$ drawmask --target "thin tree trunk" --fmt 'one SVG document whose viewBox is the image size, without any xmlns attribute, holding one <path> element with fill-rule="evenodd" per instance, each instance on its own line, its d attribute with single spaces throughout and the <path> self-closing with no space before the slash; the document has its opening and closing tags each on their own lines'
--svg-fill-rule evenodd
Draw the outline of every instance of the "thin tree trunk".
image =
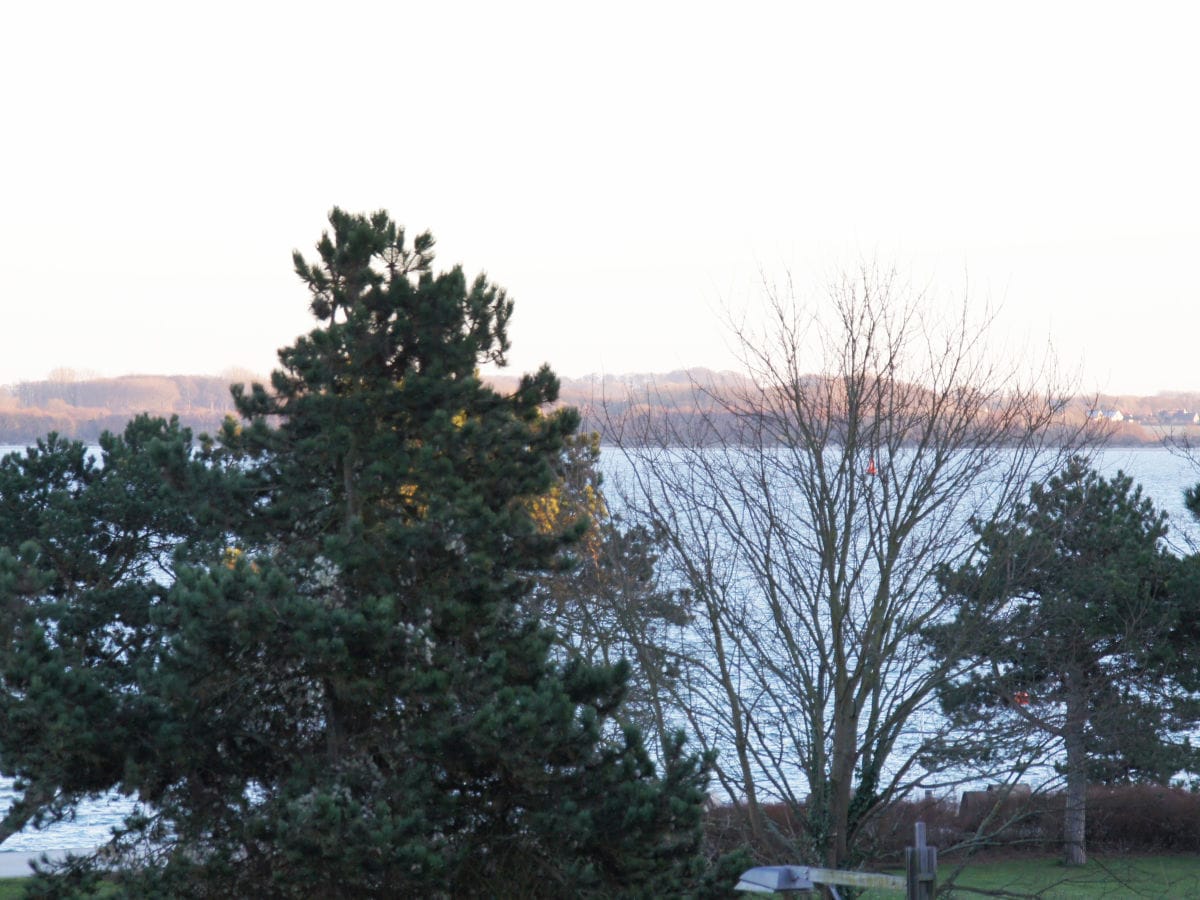
<svg viewBox="0 0 1200 900">
<path fill-rule="evenodd" d="M 1086 767 L 1086 753 L 1084 745 L 1084 728 L 1086 721 L 1086 711 L 1082 696 L 1081 686 L 1073 672 L 1067 703 L 1067 716 L 1064 738 L 1067 761 L 1067 782 L 1064 821 L 1064 864 L 1068 866 L 1082 866 L 1087 862 L 1085 845 L 1087 776 Z"/>
<path fill-rule="evenodd" d="M 749 738 L 745 729 L 740 694 L 728 665 L 720 621 L 720 612 L 711 599 L 707 599 L 708 613 L 715 644 L 716 658 L 720 669 L 722 686 L 730 706 L 730 718 L 734 731 L 734 748 L 745 790 L 745 805 L 749 827 L 756 846 L 762 847 L 766 839 L 766 829 L 763 813 L 758 799 L 749 752 Z"/>
</svg>

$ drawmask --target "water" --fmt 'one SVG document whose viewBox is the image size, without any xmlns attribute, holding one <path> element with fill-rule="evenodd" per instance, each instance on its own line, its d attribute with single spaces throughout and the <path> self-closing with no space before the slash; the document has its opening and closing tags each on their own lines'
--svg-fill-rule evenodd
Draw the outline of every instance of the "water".
<svg viewBox="0 0 1200 900">
<path fill-rule="evenodd" d="M 0 852 L 40 852 L 48 850 L 90 851 L 110 839 L 112 831 L 132 809 L 132 801 L 118 796 L 110 796 L 87 801 L 78 807 L 74 821 L 58 823 L 40 830 L 28 829 L 11 837 L 0 846 Z M 9 779 L 0 779 L 0 807 L 7 809 L 14 798 Z"/>
<path fill-rule="evenodd" d="M 1193 517 L 1184 504 L 1183 491 L 1200 483 L 1200 460 L 1192 460 L 1159 447 L 1148 448 L 1112 449 L 1101 454 L 1096 467 L 1103 475 L 1112 476 L 1120 469 L 1142 487 L 1144 495 L 1150 498 L 1158 509 L 1167 512 L 1170 528 L 1168 542 L 1174 551 L 1182 555 L 1200 549 L 1200 524 Z"/>
<path fill-rule="evenodd" d="M 1200 468 L 1191 461 L 1160 448 L 1110 449 L 1098 459 L 1097 466 L 1104 475 L 1112 476 L 1119 468 L 1143 486 L 1144 493 L 1161 509 L 1168 513 L 1171 526 L 1170 542 L 1177 553 L 1190 552 L 1190 547 L 1200 547 L 1200 525 L 1194 521 L 1183 502 L 1183 489 L 1200 482 Z M 115 796 L 95 799 L 80 805 L 75 821 L 63 823 L 38 831 L 28 831 L 14 836 L 0 846 L 0 850 L 32 852 L 55 849 L 89 850 L 106 841 L 112 830 L 131 809 L 132 801 Z M 614 450 L 602 455 L 601 467 L 610 475 L 618 477 L 626 464 Z M 12 799 L 11 782 L 0 779 L 0 807 L 7 808 Z M 0 456 L 20 447 L 0 447 Z"/>
<path fill-rule="evenodd" d="M 719 765 L 727 768 L 718 784 L 731 797 L 740 796 L 744 764 L 762 799 L 802 799 L 809 788 L 801 767 L 812 741 L 808 723 L 822 712 L 805 705 L 825 696 L 829 685 L 818 687 L 834 656 L 844 656 L 840 671 L 852 671 L 864 660 L 871 674 L 863 682 L 863 729 L 899 727 L 880 773 L 886 779 L 925 778 L 920 768 L 905 769 L 925 737 L 931 737 L 945 724 L 935 697 L 927 693 L 934 674 L 919 643 L 906 641 L 879 653 L 872 639 L 880 633 L 855 627 L 883 621 L 872 613 L 876 586 L 871 556 L 850 546 L 848 580 L 842 587 L 842 600 L 860 611 L 837 621 L 844 631 L 836 637 L 821 587 L 824 570 L 816 567 L 818 547 L 812 544 L 808 513 L 787 500 L 787 473 L 772 490 L 774 503 L 768 508 L 756 499 L 757 470 L 742 478 L 741 458 L 726 460 L 718 449 L 710 458 L 703 450 L 689 472 L 668 454 L 667 478 L 658 483 L 664 508 L 679 511 L 681 533 L 688 545 L 708 550 L 679 563 L 702 570 L 720 611 L 719 625 L 702 616 L 701 627 L 682 636 L 681 645 L 700 660 L 682 689 L 694 688 L 685 703 L 694 714 L 703 746 L 720 751 Z M 1183 490 L 1200 480 L 1200 471 L 1191 461 L 1159 448 L 1109 450 L 1093 462 L 1104 476 L 1123 470 L 1170 519 L 1169 545 L 1178 553 L 1187 553 L 1200 542 L 1200 528 L 1183 505 Z M 886 616 L 920 615 L 931 559 L 952 551 L 967 514 L 990 515 L 978 479 L 989 475 L 981 469 L 972 485 L 950 502 L 948 514 L 919 523 L 931 533 L 911 532 L 909 546 L 934 546 L 934 557 L 910 556 L 891 575 L 901 574 L 913 600 L 887 606 Z M 605 465 L 612 484 L 627 485 L 632 463 L 617 455 Z M 736 717 L 722 692 L 733 681 L 743 704 Z M 691 518 L 677 498 L 695 497 L 708 508 Z M 921 786 L 944 788 L 948 782 L 940 778 Z M 665 483 L 678 474 L 681 486 Z M 977 777 L 979 773 L 955 772 L 960 777 Z M 729 664 L 717 673 L 716 660 Z M 698 488 L 687 476 L 697 472 Z M 731 752 L 744 749 L 746 760 Z"/>
</svg>

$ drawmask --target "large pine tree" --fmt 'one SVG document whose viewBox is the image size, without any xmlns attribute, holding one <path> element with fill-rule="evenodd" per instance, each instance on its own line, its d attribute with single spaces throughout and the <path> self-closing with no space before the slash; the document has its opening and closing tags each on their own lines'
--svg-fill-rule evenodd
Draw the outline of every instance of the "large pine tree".
<svg viewBox="0 0 1200 900">
<path fill-rule="evenodd" d="M 659 778 L 638 734 L 612 726 L 624 691 L 626 668 L 554 664 L 548 634 L 521 602 L 535 577 L 551 567 L 584 527 L 547 533 L 531 521 L 529 501 L 550 489 L 553 463 L 579 420 L 573 410 L 541 411 L 556 399 L 557 381 L 545 367 L 504 396 L 482 384 L 476 366 L 504 362 L 511 302 L 482 276 L 469 283 L 459 268 L 434 275 L 429 234 L 410 241 L 384 212 L 361 217 L 334 210 L 314 263 L 295 255 L 319 327 L 281 352 L 271 386 L 234 394 L 241 418 L 184 463 L 198 469 L 169 506 L 181 514 L 220 495 L 222 514 L 206 513 L 162 538 L 181 549 L 169 577 L 154 571 L 155 591 L 138 606 L 145 639 L 123 655 L 116 644 L 124 594 L 90 584 L 60 614 L 101 619 L 86 673 L 107 653 L 122 679 L 94 683 L 98 702 L 137 710 L 86 787 L 135 793 L 144 805 L 114 848 L 125 890 L 150 894 L 267 896 L 616 895 L 678 891 L 695 881 L 704 772 L 671 743 Z M 9 673 L 27 663 L 19 650 L 5 656 L 10 718 L 27 708 Z M 19 585 L 20 558 L 0 560 L 14 575 L 0 589 L 33 597 L 42 588 Z M 63 745 L 67 769 L 96 742 L 82 736 Z M 54 651 L 59 627 L 57 620 L 39 623 L 41 644 Z M 25 779 L 54 788 L 53 773 L 28 771 Z M 24 759 L 6 744 L 0 760 Z"/>
</svg>

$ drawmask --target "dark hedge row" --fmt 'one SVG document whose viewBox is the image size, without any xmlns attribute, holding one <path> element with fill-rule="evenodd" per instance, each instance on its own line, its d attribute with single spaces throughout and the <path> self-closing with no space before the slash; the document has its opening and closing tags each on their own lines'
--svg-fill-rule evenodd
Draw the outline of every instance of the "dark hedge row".
<svg viewBox="0 0 1200 900">
<path fill-rule="evenodd" d="M 997 798 L 999 802 L 966 809 L 956 800 L 929 800 L 898 804 L 872 822 L 869 831 L 869 863 L 880 866 L 897 865 L 903 859 L 904 847 L 912 845 L 915 822 L 925 822 L 929 842 L 951 857 L 964 853 L 1054 855 L 1061 853 L 1065 797 L 1061 794 L 1037 794 L 1021 797 Z M 1147 785 L 1096 787 L 1088 790 L 1087 843 L 1089 852 L 1131 854 L 1200 853 L 1200 794 L 1187 789 Z M 804 846 L 804 811 L 776 804 L 765 808 L 769 824 L 756 836 L 741 808 L 725 805 L 711 807 L 706 818 L 710 853 L 748 847 L 757 861 L 780 863 Z"/>
</svg>

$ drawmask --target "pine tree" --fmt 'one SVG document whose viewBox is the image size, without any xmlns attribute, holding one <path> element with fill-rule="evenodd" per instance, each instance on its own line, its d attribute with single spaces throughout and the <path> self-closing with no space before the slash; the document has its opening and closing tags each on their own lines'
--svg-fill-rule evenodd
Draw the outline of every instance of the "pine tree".
<svg viewBox="0 0 1200 900">
<path fill-rule="evenodd" d="M 164 604 L 178 564 L 210 554 L 221 544 L 230 491 L 236 491 L 237 475 L 213 470 L 191 455 L 191 435 L 177 423 L 141 416 L 130 423 L 122 435 L 105 435 L 94 457 L 83 444 L 54 435 L 0 461 L 0 758 L 5 775 L 16 778 L 19 797 L 0 825 L 0 841 L 30 824 L 41 825 L 69 816 L 76 802 L 118 784 L 126 768 L 148 751 L 146 735 L 156 727 L 153 701 L 138 689 L 138 665 L 156 654 L 162 634 L 153 621 L 156 608 Z"/>
<path fill-rule="evenodd" d="M 1061 750 L 1061 768 L 1066 778 L 1065 856 L 1068 864 L 1084 863 L 1087 783 L 1164 782 L 1196 761 L 1186 736 L 1197 715 L 1177 648 L 1181 629 L 1190 627 L 1195 593 L 1184 581 L 1178 561 L 1163 548 L 1167 520 L 1123 473 L 1106 480 L 1076 457 L 1056 476 L 1031 488 L 1028 502 L 1019 506 L 1010 519 L 979 525 L 981 560 L 941 576 L 942 587 L 959 603 L 956 619 L 927 630 L 935 658 L 958 660 L 966 674 L 945 684 L 940 694 L 945 709 L 959 727 L 956 751 L 987 758 L 1003 745 L 1019 760 L 1023 738 L 1027 749 L 1050 742 Z"/>
<path fill-rule="evenodd" d="M 551 489 L 554 463 L 579 422 L 575 411 L 541 412 L 557 398 L 557 380 L 545 367 L 504 397 L 482 384 L 477 366 L 504 362 L 512 301 L 482 276 L 469 284 L 459 268 L 434 275 L 429 234 L 411 241 L 384 212 L 362 217 L 334 210 L 315 263 L 294 257 L 319 327 L 282 351 L 269 389 L 234 390 L 240 416 L 193 458 L 219 486 L 226 518 L 191 549 L 185 528 L 169 585 L 143 606 L 148 640 L 118 665 L 141 716 L 138 734 L 123 733 L 95 789 L 112 786 L 140 797 L 143 807 L 111 849 L 125 892 L 176 896 L 606 896 L 675 893 L 700 884 L 703 866 L 697 854 L 705 775 L 700 762 L 669 741 L 660 778 L 636 731 L 610 728 L 624 696 L 627 668 L 554 663 L 550 635 L 522 604 L 533 580 L 580 538 L 586 521 L 560 532 L 538 529 L 529 502 Z M 98 588 L 75 601 L 86 610 L 98 601 Z M 121 592 L 104 615 L 120 617 Z"/>
</svg>

